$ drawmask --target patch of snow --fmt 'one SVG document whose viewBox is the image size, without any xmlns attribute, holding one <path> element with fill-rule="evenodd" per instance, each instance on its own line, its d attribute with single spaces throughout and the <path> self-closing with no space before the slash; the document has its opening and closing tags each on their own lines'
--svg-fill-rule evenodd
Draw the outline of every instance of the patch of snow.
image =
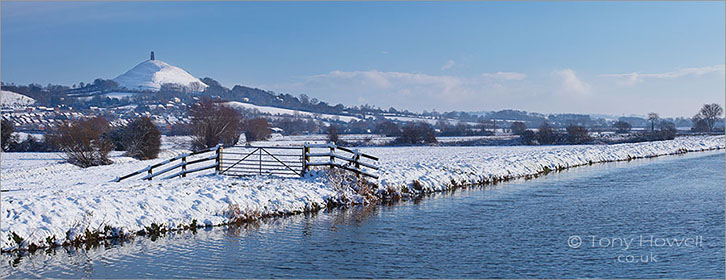
<svg viewBox="0 0 726 280">
<path fill-rule="evenodd" d="M 2 104 L 3 107 L 22 107 L 31 105 L 35 103 L 35 101 L 33 98 L 17 93 L 11 91 L 1 90 L 0 92 Z"/>
<path fill-rule="evenodd" d="M 318 116 L 321 118 L 331 120 L 338 120 L 346 122 L 350 122 L 353 120 L 359 121 L 359 118 L 351 116 L 347 116 L 330 114 L 321 114 L 304 111 L 294 110 L 268 106 L 260 106 L 252 104 L 234 101 L 224 103 L 224 104 L 233 108 L 237 109 L 256 110 L 260 112 L 269 114 L 274 115 L 288 115 L 293 116 L 298 115 L 306 117 L 314 117 Z"/>
<path fill-rule="evenodd" d="M 191 88 L 193 83 L 197 83 L 202 90 L 208 86 L 198 79 L 182 69 L 159 60 L 148 60 L 139 64 L 130 70 L 114 79 L 114 81 L 118 83 L 120 87 L 132 90 L 147 90 L 158 91 L 163 84 L 175 84 Z"/>
<path fill-rule="evenodd" d="M 110 93 L 103 94 L 103 96 L 108 97 L 112 99 L 119 99 L 119 100 L 127 97 L 131 97 L 135 95 L 137 93 L 129 92 L 108 92 Z"/>
</svg>

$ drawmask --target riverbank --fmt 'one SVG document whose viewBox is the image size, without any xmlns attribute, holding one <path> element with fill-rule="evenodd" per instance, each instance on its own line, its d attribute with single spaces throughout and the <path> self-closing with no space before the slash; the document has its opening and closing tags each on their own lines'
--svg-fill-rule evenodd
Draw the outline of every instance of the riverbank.
<svg viewBox="0 0 726 280">
<path fill-rule="evenodd" d="M 365 148 L 360 150 L 380 157 L 381 179 L 372 182 L 376 187 L 369 191 L 361 191 L 356 184 L 350 184 L 352 177 L 332 176 L 321 170 L 300 179 L 289 179 L 262 177 L 238 178 L 210 175 L 147 182 L 131 180 L 119 183 L 110 182 L 115 176 L 141 168 L 159 160 L 139 161 L 115 155 L 113 165 L 83 169 L 61 162 L 56 153 L 3 153 L 2 158 L 2 190 L 2 223 L 0 234 L 3 251 L 31 249 L 75 243 L 81 243 L 113 237 L 129 237 L 140 233 L 149 234 L 171 230 L 178 230 L 253 220 L 264 216 L 285 215 L 317 210 L 334 205 L 371 203 L 380 198 L 398 198 L 443 191 L 463 185 L 490 184 L 517 178 L 537 176 L 555 170 L 601 162 L 610 162 L 724 148 L 724 136 L 686 137 L 668 141 L 611 145 L 486 147 L 387 147 Z"/>
<path fill-rule="evenodd" d="M 716 278 L 724 273 L 724 154 L 722 150 L 613 163 L 605 163 L 553 173 L 534 180 L 515 180 L 494 186 L 474 187 L 436 193 L 408 201 L 336 208 L 280 218 L 266 218 L 244 224 L 168 233 L 158 238 L 138 237 L 129 240 L 107 239 L 96 246 L 63 247 L 30 253 L 0 254 L 0 278 L 203 278 L 212 276 L 220 278 L 403 278 L 407 277 L 506 278 L 570 278 L 581 277 L 604 278 L 630 277 L 647 278 Z M 661 237 L 691 237 L 683 232 L 698 234 L 704 241 L 704 247 L 653 248 L 636 245 L 623 252 L 621 247 L 573 249 L 566 245 L 569 236 L 609 235 L 617 231 L 617 237 L 636 237 L 643 232 Z M 659 262 L 645 265 L 617 263 L 617 255 L 637 255 L 657 253 Z"/>
</svg>

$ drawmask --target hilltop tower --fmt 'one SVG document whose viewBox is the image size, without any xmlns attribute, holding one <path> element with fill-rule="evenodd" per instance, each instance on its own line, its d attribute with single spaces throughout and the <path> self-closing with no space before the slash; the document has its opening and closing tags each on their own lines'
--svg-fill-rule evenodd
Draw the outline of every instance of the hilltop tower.
<svg viewBox="0 0 726 280">
<path fill-rule="evenodd" d="M 151 61 L 155 60 L 154 53 L 154 51 L 151 51 L 150 58 L 150 60 L 153 60 Z"/>
</svg>

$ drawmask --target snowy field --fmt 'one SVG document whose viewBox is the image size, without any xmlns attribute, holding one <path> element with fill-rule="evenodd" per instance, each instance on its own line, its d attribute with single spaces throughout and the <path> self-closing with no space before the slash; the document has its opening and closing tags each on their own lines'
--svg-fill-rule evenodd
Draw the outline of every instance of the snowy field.
<svg viewBox="0 0 726 280">
<path fill-rule="evenodd" d="M 346 122 L 350 122 L 354 120 L 358 121 L 361 119 L 351 116 L 338 115 L 330 114 L 321 114 L 304 111 L 294 110 L 275 107 L 254 105 L 254 104 L 235 101 L 225 102 L 225 104 L 233 108 L 237 109 L 256 110 L 263 113 L 267 113 L 273 115 L 283 115 L 296 116 L 296 115 L 308 117 L 314 117 L 318 116 L 323 119 L 330 120 L 338 120 Z"/>
<path fill-rule="evenodd" d="M 329 202 L 366 203 L 365 198 L 359 196 L 349 187 L 341 187 L 336 178 L 329 178 L 322 172 L 314 172 L 305 178 L 288 179 L 264 177 L 237 178 L 210 174 L 200 174 L 186 178 L 146 181 L 131 179 L 119 183 L 111 182 L 115 177 L 137 170 L 183 152 L 187 139 L 180 137 L 165 137 L 160 159 L 141 161 L 126 157 L 117 152 L 111 155 L 115 164 L 82 169 L 63 162 L 60 153 L 3 153 L 1 165 L 2 209 L 0 232 L 0 239 L 3 251 L 27 247 L 32 243 L 43 247 L 50 243 L 61 244 L 70 240 L 82 240 L 85 232 L 101 232 L 101 237 L 135 233 L 153 225 L 171 228 L 187 226 L 195 222 L 199 225 L 219 225 L 239 217 L 252 219 L 267 215 L 298 213 L 323 207 Z M 566 168 L 590 163 L 622 160 L 720 148 L 724 148 L 724 136 L 682 137 L 671 141 L 610 145 L 446 147 L 427 146 L 411 147 L 363 147 L 360 151 L 380 157 L 381 168 L 378 193 L 392 190 L 403 194 L 408 193 L 443 191 L 453 186 L 452 181 L 459 185 L 478 183 L 538 174 L 548 169 Z"/>
<path fill-rule="evenodd" d="M 299 135 L 284 136 L 273 132 L 269 140 L 251 142 L 252 145 L 275 146 L 302 146 L 305 142 L 318 144 L 327 142 L 327 134 L 321 134 Z M 364 146 L 385 145 L 394 141 L 397 137 L 388 137 L 384 135 L 370 134 L 340 134 L 340 139 L 344 141 L 360 144 Z M 474 141 L 484 140 L 489 141 L 514 140 L 520 136 L 508 134 L 509 135 L 485 136 L 442 136 L 436 137 L 439 144 L 451 144 L 459 142 Z M 191 140 L 191 136 L 163 136 L 162 149 L 171 147 L 181 149 L 188 148 Z M 245 137 L 242 135 L 239 143 L 244 143 Z"/>
</svg>

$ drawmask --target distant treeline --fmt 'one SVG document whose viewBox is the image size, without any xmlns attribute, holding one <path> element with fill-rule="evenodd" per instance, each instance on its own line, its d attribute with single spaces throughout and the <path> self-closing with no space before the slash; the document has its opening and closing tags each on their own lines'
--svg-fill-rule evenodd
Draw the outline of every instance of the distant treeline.
<svg viewBox="0 0 726 280">
<path fill-rule="evenodd" d="M 172 85 L 162 85 L 161 90 L 157 92 L 147 92 L 124 98 L 110 98 L 102 95 L 109 92 L 122 91 L 113 80 L 97 79 L 89 83 L 80 82 L 71 86 L 55 85 L 50 84 L 43 86 L 38 84 L 20 85 L 2 83 L 3 89 L 20 93 L 35 99 L 39 105 L 53 107 L 68 107 L 79 110 L 95 107 L 107 108 L 133 104 L 138 105 L 135 110 L 140 113 L 147 112 L 153 114 L 158 113 L 148 107 L 152 105 L 166 103 L 172 100 L 177 100 L 184 104 L 193 104 L 204 97 L 220 100 L 245 102 L 261 106 L 270 106 L 313 113 L 355 116 L 362 120 L 348 123 L 340 121 L 329 121 L 336 125 L 341 133 L 379 133 L 384 130 L 386 135 L 397 136 L 396 129 L 386 129 L 392 126 L 384 116 L 410 116 L 437 121 L 433 126 L 438 136 L 472 136 L 489 135 L 497 129 L 509 130 L 513 122 L 521 122 L 527 127 L 538 127 L 546 123 L 550 126 L 562 129 L 572 125 L 582 126 L 592 131 L 603 131 L 612 130 L 615 123 L 602 118 L 595 118 L 585 114 L 544 114 L 515 110 L 504 110 L 493 112 L 470 113 L 458 111 L 440 113 L 435 111 L 416 113 L 395 108 L 383 109 L 369 105 L 346 106 L 342 104 L 331 104 L 303 94 L 297 96 L 238 85 L 228 89 L 208 76 L 201 81 L 209 86 L 202 92 L 195 92 Z M 272 117 L 259 112 L 247 111 L 247 116 L 266 117 L 273 127 L 281 128 L 284 134 L 320 133 L 324 131 L 326 125 L 318 119 L 295 117 Z M 695 127 L 701 131 L 710 126 L 709 130 L 724 128 L 722 122 L 715 122 L 709 125 L 695 118 L 667 118 L 659 120 L 671 123 L 676 127 Z M 632 117 L 620 117 L 617 123 L 627 123 L 632 128 L 650 128 L 653 124 L 648 118 Z M 173 134 L 184 133 L 185 129 L 180 126 L 165 132 Z M 393 121 L 397 126 L 403 126 L 405 122 Z"/>
</svg>

